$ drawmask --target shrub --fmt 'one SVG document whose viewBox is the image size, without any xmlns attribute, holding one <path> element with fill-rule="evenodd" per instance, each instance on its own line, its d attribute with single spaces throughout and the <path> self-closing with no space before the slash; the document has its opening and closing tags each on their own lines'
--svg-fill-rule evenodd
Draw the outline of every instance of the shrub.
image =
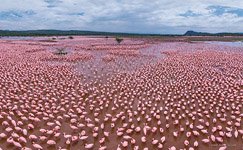
<svg viewBox="0 0 243 150">
<path fill-rule="evenodd" d="M 114 40 L 116 40 L 119 45 L 123 40 L 122 38 L 116 37 L 116 39 Z"/>
<path fill-rule="evenodd" d="M 57 55 L 66 55 L 67 53 L 67 51 L 65 51 L 65 48 L 58 48 L 56 52 L 54 53 Z"/>
</svg>

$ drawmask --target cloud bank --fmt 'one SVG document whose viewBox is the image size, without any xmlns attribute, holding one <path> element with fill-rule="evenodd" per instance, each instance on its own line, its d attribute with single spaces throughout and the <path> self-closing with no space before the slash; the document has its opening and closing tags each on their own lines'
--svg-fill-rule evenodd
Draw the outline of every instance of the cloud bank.
<svg viewBox="0 0 243 150">
<path fill-rule="evenodd" d="M 46 29 L 77 30 L 107 31 L 112 32 L 152 33 L 177 34 L 183 33 L 188 30 L 193 30 L 205 32 L 243 32 L 243 0 L 185 0 L 181 1 L 177 0 L 156 0 L 152 1 L 142 0 L 97 0 L 93 1 L 89 0 L 12 0 L 0 0 L 0 29 L 17 30 Z"/>
</svg>

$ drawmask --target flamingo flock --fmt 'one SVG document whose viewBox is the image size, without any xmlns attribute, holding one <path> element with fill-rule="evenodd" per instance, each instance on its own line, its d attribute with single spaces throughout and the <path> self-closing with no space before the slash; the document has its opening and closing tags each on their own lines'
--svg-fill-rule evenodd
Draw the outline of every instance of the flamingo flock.
<svg viewBox="0 0 243 150">
<path fill-rule="evenodd" d="M 76 37 L 72 39 L 58 41 L 51 45 L 38 44 L 38 41 L 0 41 L 0 149 L 37 150 L 55 149 L 60 150 L 76 149 L 113 150 L 148 150 L 152 149 L 171 150 L 187 149 L 191 150 L 206 149 L 231 150 L 243 148 L 243 126 L 242 122 L 243 112 L 243 48 L 233 48 L 204 44 L 180 43 L 154 43 L 126 38 L 123 44 L 117 45 L 112 39 Z M 90 65 L 95 61 L 101 65 L 99 58 L 104 61 L 106 66 L 111 70 L 115 69 L 113 62 L 117 61 L 119 66 L 124 68 L 131 67 L 130 71 L 124 72 L 120 67 L 115 73 L 99 72 L 99 65 Z M 56 45 L 69 47 L 73 52 L 64 56 L 55 56 L 47 49 Z M 96 77 L 84 83 L 85 75 L 81 77 L 82 71 L 78 69 L 79 61 L 90 63 L 86 66 Z M 141 49 L 147 49 L 152 45 L 164 58 L 156 59 L 152 55 L 147 56 Z M 137 60 L 146 62 L 139 66 Z M 55 61 L 60 62 L 56 65 L 49 64 Z M 154 59 L 150 62 L 145 58 Z M 110 74 L 105 76 L 102 74 Z"/>
<path fill-rule="evenodd" d="M 51 61 L 66 62 L 70 62 L 74 63 L 82 61 L 86 61 L 92 59 L 92 55 L 89 53 L 81 53 L 75 52 L 77 53 L 73 53 L 68 55 L 61 56 L 57 56 L 57 55 L 52 53 L 48 54 L 48 56 L 44 58 L 43 57 L 43 61 Z"/>
</svg>

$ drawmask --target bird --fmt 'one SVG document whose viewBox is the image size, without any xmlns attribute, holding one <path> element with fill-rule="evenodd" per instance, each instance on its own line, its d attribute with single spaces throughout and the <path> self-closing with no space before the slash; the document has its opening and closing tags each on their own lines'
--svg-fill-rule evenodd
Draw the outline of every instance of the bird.
<svg viewBox="0 0 243 150">
<path fill-rule="evenodd" d="M 95 144 L 90 143 L 92 144 L 85 144 L 85 149 L 92 149 L 94 145 Z"/>
<path fill-rule="evenodd" d="M 48 140 L 47 143 L 49 146 L 55 146 L 56 144 L 57 143 L 53 140 Z"/>
<path fill-rule="evenodd" d="M 33 147 L 38 150 L 42 150 L 44 148 L 38 144 L 34 143 L 33 142 Z"/>
</svg>

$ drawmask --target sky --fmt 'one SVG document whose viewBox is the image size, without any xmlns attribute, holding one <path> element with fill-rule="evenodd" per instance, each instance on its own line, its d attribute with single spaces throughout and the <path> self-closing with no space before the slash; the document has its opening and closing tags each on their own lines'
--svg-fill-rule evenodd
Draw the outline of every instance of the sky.
<svg viewBox="0 0 243 150">
<path fill-rule="evenodd" d="M 26 30 L 47 29 L 70 30 L 81 30 L 98 31 L 117 32 L 140 33 L 173 34 L 180 34 L 184 33 L 188 30 L 217 33 L 218 32 L 243 32 L 243 0 L 0 0 L 0 30 Z"/>
</svg>

